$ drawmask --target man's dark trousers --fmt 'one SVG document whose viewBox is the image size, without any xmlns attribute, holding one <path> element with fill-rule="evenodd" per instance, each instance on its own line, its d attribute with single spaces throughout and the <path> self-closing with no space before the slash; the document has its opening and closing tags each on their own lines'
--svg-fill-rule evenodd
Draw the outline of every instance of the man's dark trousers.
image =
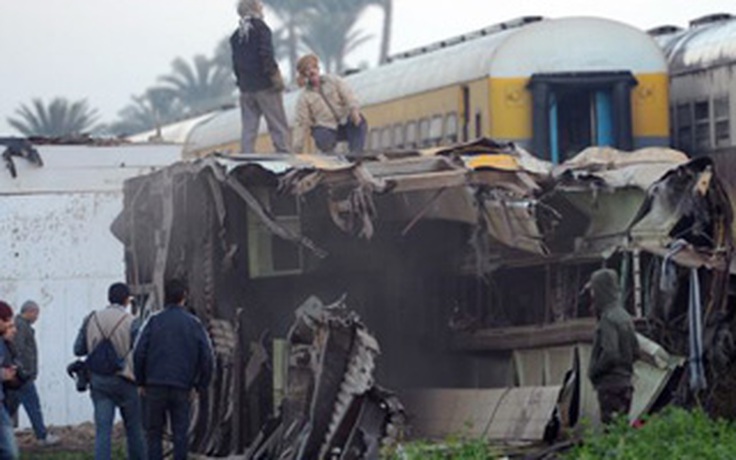
<svg viewBox="0 0 736 460">
<path fill-rule="evenodd" d="M 163 458 L 162 442 L 163 432 L 166 425 L 167 413 L 170 419 L 174 448 L 174 460 L 186 460 L 188 448 L 188 432 L 190 413 L 190 391 L 178 387 L 158 385 L 145 386 L 144 407 L 144 418 L 149 460 L 159 460 Z"/>
</svg>

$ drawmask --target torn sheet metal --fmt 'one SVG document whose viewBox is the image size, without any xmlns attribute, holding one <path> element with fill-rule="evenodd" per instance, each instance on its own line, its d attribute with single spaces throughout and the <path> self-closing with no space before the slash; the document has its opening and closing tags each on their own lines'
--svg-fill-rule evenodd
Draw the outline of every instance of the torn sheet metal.
<svg viewBox="0 0 736 460">
<path fill-rule="evenodd" d="M 554 347 L 550 346 L 528 349 L 517 349 L 512 353 L 517 374 L 516 378 L 520 386 L 563 385 L 567 378 L 568 372 L 572 371 L 578 381 L 574 386 L 575 398 L 580 404 L 575 406 L 577 413 L 570 414 L 573 421 L 584 417 L 597 424 L 599 420 L 599 413 L 597 396 L 586 374 L 590 357 L 591 338 L 564 346 Z M 660 396 L 662 391 L 680 366 L 684 364 L 684 359 L 667 353 L 662 346 L 641 334 L 637 334 L 641 354 L 635 363 L 633 383 L 635 389 L 629 416 L 631 420 L 638 418 L 649 411 Z"/>
<path fill-rule="evenodd" d="M 634 393 L 628 418 L 635 420 L 648 413 L 677 369 L 684 365 L 686 358 L 676 356 L 666 352 L 662 346 L 642 335 L 637 334 L 640 351 L 640 358 L 634 364 Z"/>
<path fill-rule="evenodd" d="M 672 229 L 688 212 L 675 204 L 686 202 L 680 171 L 693 171 L 701 163 L 688 161 L 683 153 L 664 148 L 648 148 L 633 152 L 622 152 L 608 147 L 591 147 L 556 168 L 509 144 L 498 144 L 485 138 L 478 141 L 453 147 L 396 155 L 367 156 L 357 163 L 342 157 L 298 155 L 263 156 L 243 155 L 217 158 L 214 162 L 225 165 L 224 174 L 229 177 L 257 167 L 277 181 L 279 192 L 292 194 L 300 199 L 321 190 L 327 191 L 327 208 L 334 224 L 345 233 L 368 239 L 373 239 L 379 220 L 404 221 L 402 235 L 408 234 L 419 221 L 441 220 L 473 226 L 487 236 L 486 250 L 503 253 L 514 250 L 546 257 L 553 254 L 577 253 L 583 256 L 604 252 L 610 248 L 628 244 L 629 230 L 636 239 L 656 239 L 659 245 L 668 238 L 663 229 Z M 694 193 L 703 199 L 718 186 L 709 169 L 692 175 Z"/>
<path fill-rule="evenodd" d="M 542 441 L 545 436 L 545 431 L 555 418 L 555 412 L 561 397 L 562 385 L 541 387 L 516 387 L 488 389 L 452 389 L 438 388 L 406 391 L 400 395 L 408 417 L 411 422 L 411 436 L 415 438 L 442 440 L 452 436 L 462 435 L 472 439 L 486 439 L 490 441 L 517 442 L 527 442 Z"/>
<path fill-rule="evenodd" d="M 731 208 L 727 195 L 720 183 L 714 180 L 713 162 L 709 159 L 704 157 L 693 160 L 666 173 L 648 189 L 646 200 L 631 224 L 630 233 L 633 239 L 641 244 L 648 241 L 654 241 L 662 245 L 681 237 L 694 245 L 709 248 L 723 247 L 731 236 L 732 221 Z"/>
<path fill-rule="evenodd" d="M 547 205 L 560 211 L 562 222 L 578 221 L 577 225 L 563 227 L 572 233 L 574 250 L 583 253 L 594 253 L 603 251 L 607 248 L 625 245 L 629 228 L 646 199 L 647 189 L 664 174 L 687 161 L 686 156 L 680 152 L 662 148 L 647 148 L 632 152 L 624 152 L 606 147 L 590 147 L 564 163 L 555 167 L 552 172 L 555 184 L 544 200 Z"/>
<path fill-rule="evenodd" d="M 379 353 L 378 342 L 366 330 L 355 313 L 348 310 L 343 300 L 326 306 L 317 298 L 311 297 L 296 310 L 296 320 L 288 336 L 289 348 L 288 382 L 285 396 L 282 402 L 277 423 L 266 427 L 257 441 L 250 449 L 246 458 L 277 458 L 282 459 L 325 458 L 346 459 L 377 458 L 385 437 L 398 433 L 397 425 L 403 422 L 402 407 L 391 393 L 376 387 L 373 378 L 376 357 Z"/>
<path fill-rule="evenodd" d="M 589 147 L 575 156 L 554 168 L 552 173 L 558 180 L 565 179 L 570 179 L 582 185 L 588 183 L 610 188 L 635 187 L 641 189 L 646 189 L 668 171 L 687 162 L 688 158 L 683 152 L 661 147 L 644 148 L 633 152 L 626 152 L 608 147 Z"/>
</svg>

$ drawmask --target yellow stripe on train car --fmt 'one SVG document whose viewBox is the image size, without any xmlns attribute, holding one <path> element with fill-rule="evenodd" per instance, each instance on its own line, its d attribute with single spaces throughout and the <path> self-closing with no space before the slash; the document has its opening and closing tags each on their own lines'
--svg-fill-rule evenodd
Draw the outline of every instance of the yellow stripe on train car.
<svg viewBox="0 0 736 460">
<path fill-rule="evenodd" d="M 529 81 L 529 77 L 521 77 L 517 78 L 489 78 L 490 117 L 490 138 L 517 141 L 530 139 L 532 135 L 532 100 L 530 91 L 526 87 Z"/>
<path fill-rule="evenodd" d="M 669 86 L 667 74 L 659 73 L 655 74 L 635 74 L 638 83 L 632 90 L 631 96 L 632 116 L 632 129 L 634 137 L 660 137 L 665 138 L 669 136 Z"/>
</svg>

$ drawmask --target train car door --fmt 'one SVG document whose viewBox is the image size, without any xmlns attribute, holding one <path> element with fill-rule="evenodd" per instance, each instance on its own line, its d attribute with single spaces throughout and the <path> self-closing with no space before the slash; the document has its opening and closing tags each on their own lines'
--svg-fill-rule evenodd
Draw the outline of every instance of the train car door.
<svg viewBox="0 0 736 460">
<path fill-rule="evenodd" d="M 630 72 L 612 72 L 608 73 L 543 74 L 533 75 L 529 85 L 533 98 L 532 124 L 533 128 L 533 151 L 539 156 L 557 164 L 576 154 L 590 145 L 606 145 L 629 151 L 633 146 L 630 89 L 637 83 Z"/>
</svg>

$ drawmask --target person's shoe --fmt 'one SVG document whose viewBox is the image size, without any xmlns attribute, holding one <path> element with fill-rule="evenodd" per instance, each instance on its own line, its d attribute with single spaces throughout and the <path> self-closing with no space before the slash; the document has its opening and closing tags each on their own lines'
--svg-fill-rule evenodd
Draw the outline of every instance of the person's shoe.
<svg viewBox="0 0 736 460">
<path fill-rule="evenodd" d="M 43 446 L 53 446 L 59 444 L 60 440 L 61 439 L 57 436 L 53 434 L 48 434 L 45 439 L 40 440 L 39 443 Z"/>
</svg>

